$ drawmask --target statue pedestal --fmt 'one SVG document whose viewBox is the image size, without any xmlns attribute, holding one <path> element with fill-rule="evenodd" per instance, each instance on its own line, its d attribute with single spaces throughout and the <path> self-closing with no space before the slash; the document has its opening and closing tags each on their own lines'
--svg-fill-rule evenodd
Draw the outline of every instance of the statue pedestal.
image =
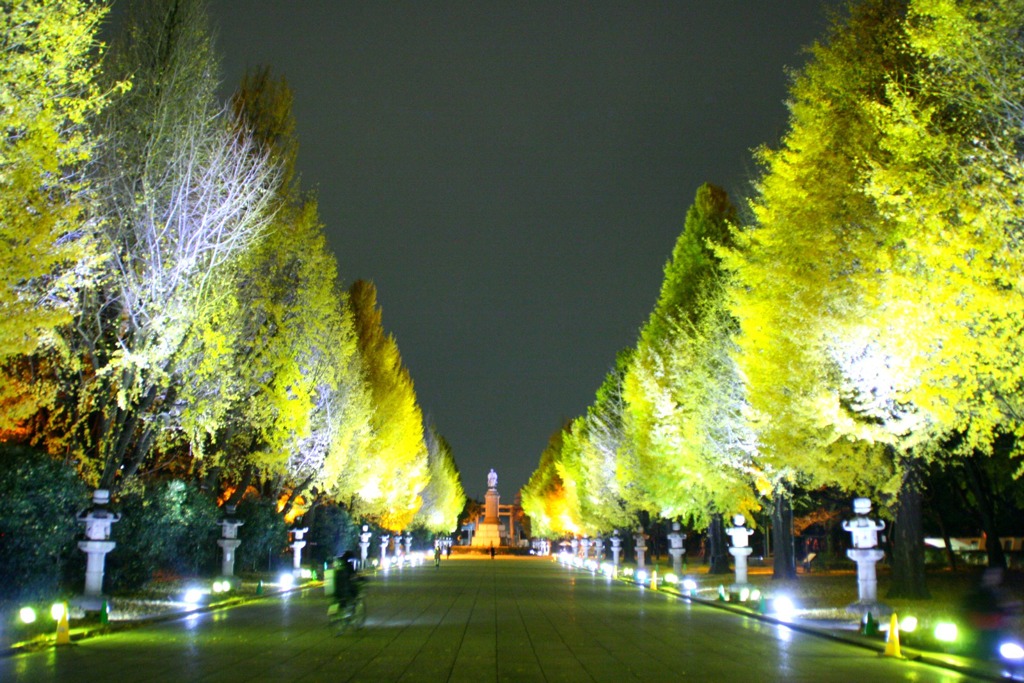
<svg viewBox="0 0 1024 683">
<path fill-rule="evenodd" d="M 748 571 L 747 558 L 752 552 L 752 548 L 748 547 L 730 547 L 729 551 L 735 559 L 735 588 L 740 589 L 748 585 Z"/>
<path fill-rule="evenodd" d="M 79 549 L 87 554 L 87 564 L 85 576 L 85 582 L 84 597 L 97 598 L 102 596 L 103 581 L 105 572 L 105 558 L 108 553 L 113 550 L 116 544 L 112 541 L 87 540 L 78 542 Z"/>
<path fill-rule="evenodd" d="M 672 556 L 673 568 L 673 572 L 678 575 L 682 573 L 682 559 L 685 554 L 685 548 L 670 548 L 668 553 Z"/>
<path fill-rule="evenodd" d="M 876 548 L 857 548 L 847 550 L 847 556 L 857 564 L 858 592 L 858 601 L 847 606 L 847 611 L 863 616 L 870 612 L 875 618 L 891 614 L 891 607 L 879 602 L 877 598 L 877 584 L 876 565 L 884 556 L 884 551 Z"/>
<path fill-rule="evenodd" d="M 234 577 L 235 551 L 242 541 L 238 539 L 228 539 L 222 538 L 217 541 L 218 545 L 222 548 L 223 553 L 222 562 L 222 576 L 227 577 Z"/>
<path fill-rule="evenodd" d="M 501 528 L 498 513 L 500 496 L 496 488 L 490 486 L 485 495 L 484 521 L 478 524 L 471 542 L 471 547 L 502 547 Z"/>
</svg>

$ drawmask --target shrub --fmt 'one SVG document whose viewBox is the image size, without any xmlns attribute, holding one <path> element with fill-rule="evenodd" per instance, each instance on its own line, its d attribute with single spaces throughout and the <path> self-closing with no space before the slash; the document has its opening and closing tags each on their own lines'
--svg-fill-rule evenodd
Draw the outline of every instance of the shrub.
<svg viewBox="0 0 1024 683">
<path fill-rule="evenodd" d="M 358 544 L 358 528 L 346 509 L 336 505 L 320 505 L 306 515 L 304 524 L 309 524 L 309 555 L 311 563 L 316 566 L 321 566 L 341 554 L 346 550 L 355 550 Z"/>
<path fill-rule="evenodd" d="M 278 512 L 275 501 L 248 496 L 237 506 L 237 516 L 243 523 L 238 532 L 238 536 L 241 542 L 236 552 L 236 569 L 240 571 L 267 571 L 275 569 L 287 546 L 288 534 L 286 522 Z"/>
<path fill-rule="evenodd" d="M 25 447 L 0 445 L 0 496 L 4 509 L 0 517 L 0 597 L 16 600 L 50 599 L 57 595 L 68 564 L 79 552 L 75 543 L 82 536 L 83 526 L 76 520 L 76 514 L 88 505 L 89 492 L 73 467 L 44 453 Z M 84 582 L 84 574 L 77 579 Z"/>
<path fill-rule="evenodd" d="M 192 484 L 172 479 L 121 496 L 118 507 L 123 517 L 114 527 L 111 538 L 119 544 L 108 557 L 108 585 L 115 590 L 134 590 L 149 582 L 158 572 L 194 576 L 213 572 L 219 551 L 216 542 L 220 530 L 216 523 L 219 517 L 215 501 Z"/>
</svg>

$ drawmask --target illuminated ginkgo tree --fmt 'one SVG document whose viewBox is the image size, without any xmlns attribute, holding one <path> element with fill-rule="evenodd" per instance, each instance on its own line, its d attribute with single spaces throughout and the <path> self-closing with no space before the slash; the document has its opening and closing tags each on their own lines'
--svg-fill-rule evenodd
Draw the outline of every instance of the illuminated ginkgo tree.
<svg viewBox="0 0 1024 683">
<path fill-rule="evenodd" d="M 114 488 L 137 472 L 163 434 L 178 424 L 179 357 L 210 301 L 219 296 L 220 275 L 261 236 L 274 215 L 272 202 L 280 171 L 236 119 L 216 104 L 217 73 L 202 3 L 191 0 L 178 0 L 137 6 L 122 39 L 111 50 L 110 72 L 114 78 L 131 75 L 134 84 L 99 121 L 104 143 L 96 152 L 93 167 L 101 227 L 97 237 L 105 268 L 102 281 L 85 293 L 81 316 L 67 334 L 77 362 L 77 404 L 72 407 L 67 447 L 79 451 L 88 477 L 103 487 Z"/>
</svg>

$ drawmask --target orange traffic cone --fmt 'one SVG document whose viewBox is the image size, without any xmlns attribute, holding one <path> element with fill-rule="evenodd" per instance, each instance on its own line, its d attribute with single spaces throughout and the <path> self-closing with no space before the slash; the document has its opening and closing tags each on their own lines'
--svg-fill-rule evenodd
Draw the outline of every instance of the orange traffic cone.
<svg viewBox="0 0 1024 683">
<path fill-rule="evenodd" d="M 899 626 L 897 614 L 895 612 L 891 615 L 889 632 L 883 656 L 887 656 L 901 658 L 902 656 L 900 649 L 899 636 Z"/>
<path fill-rule="evenodd" d="M 58 621 L 55 645 L 67 645 L 71 643 L 70 637 L 68 615 L 68 608 L 67 603 L 64 603 L 62 613 Z"/>
</svg>

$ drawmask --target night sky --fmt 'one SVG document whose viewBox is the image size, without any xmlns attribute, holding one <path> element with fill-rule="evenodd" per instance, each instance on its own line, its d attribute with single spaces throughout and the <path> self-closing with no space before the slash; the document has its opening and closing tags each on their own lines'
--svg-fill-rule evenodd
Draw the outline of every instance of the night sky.
<svg viewBox="0 0 1024 683">
<path fill-rule="evenodd" d="M 619 349 L 632 345 L 658 294 L 663 270 L 697 187 L 705 181 L 723 185 L 736 200 L 749 195 L 753 147 L 777 141 L 785 126 L 786 69 L 802 65 L 806 46 L 823 33 L 829 4 L 821 0 L 679 0 L 675 2 L 345 2 L 338 0 L 213 0 L 211 7 L 228 94 L 248 67 L 268 65 L 292 87 L 300 147 L 298 164 L 304 188 L 317 190 L 322 218 L 345 285 L 361 277 L 376 283 L 386 329 L 395 335 L 424 411 L 451 444 L 468 495 L 482 499 L 489 468 L 496 469 L 505 503 L 525 484 L 551 434 L 567 420 L 584 412 Z"/>
</svg>

